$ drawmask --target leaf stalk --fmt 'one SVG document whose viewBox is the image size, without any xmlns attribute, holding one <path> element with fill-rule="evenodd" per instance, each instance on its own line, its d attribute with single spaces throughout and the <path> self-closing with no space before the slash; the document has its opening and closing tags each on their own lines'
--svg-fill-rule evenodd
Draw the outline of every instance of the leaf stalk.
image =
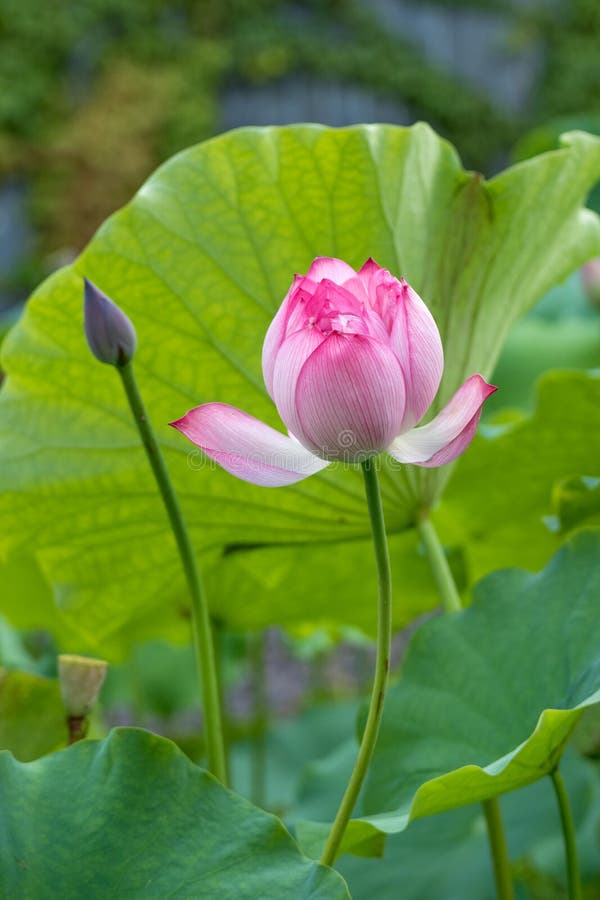
<svg viewBox="0 0 600 900">
<path fill-rule="evenodd" d="M 490 798 L 482 802 L 487 826 L 488 839 L 493 866 L 498 900 L 514 900 L 514 892 L 508 851 L 498 798 Z M 457 588 L 442 545 L 430 518 L 424 517 L 418 520 L 417 527 L 427 553 L 436 583 L 446 613 L 460 611 L 462 606 Z"/>
<path fill-rule="evenodd" d="M 429 518 L 422 518 L 418 520 L 417 527 L 428 557 L 443 605 L 446 612 L 456 612 L 462 609 L 460 597 L 447 559 L 433 524 Z"/>
<path fill-rule="evenodd" d="M 499 799 L 495 797 L 484 800 L 482 804 L 486 820 L 488 837 L 492 859 L 498 900 L 514 900 L 514 891 L 506 837 L 502 820 Z"/>
<path fill-rule="evenodd" d="M 564 842 L 567 871 L 568 894 L 569 900 L 582 900 L 582 890 L 579 870 L 574 821 L 568 794 L 561 772 L 556 768 L 551 774 L 551 778 L 555 792 L 559 809 Z"/>
</svg>

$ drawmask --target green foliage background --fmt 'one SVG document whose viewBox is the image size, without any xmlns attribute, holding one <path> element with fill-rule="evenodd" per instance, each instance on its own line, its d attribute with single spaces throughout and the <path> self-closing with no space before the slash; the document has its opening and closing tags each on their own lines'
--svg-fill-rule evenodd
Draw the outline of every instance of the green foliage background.
<svg viewBox="0 0 600 900">
<path fill-rule="evenodd" d="M 304 5 L 311 13 L 299 29 L 286 17 L 284 0 L 204 0 L 200 4 L 192 0 L 103 0 L 39 3 L 35 0 L 3 0 L 0 10 L 0 175 L 26 175 L 31 183 L 30 206 L 38 240 L 31 254 L 3 279 L 7 288 L 28 293 L 47 271 L 47 255 L 64 248 L 79 250 L 109 213 L 125 203 L 158 163 L 182 148 L 209 137 L 219 129 L 219 95 L 227 83 L 264 84 L 298 71 L 365 86 L 407 105 L 415 117 L 426 120 L 455 144 L 466 165 L 487 172 L 505 157 L 517 137 L 557 116 L 598 113 L 600 14 L 596 0 L 581 0 L 523 8 L 505 0 L 461 0 L 451 5 L 509 12 L 513 21 L 513 46 L 526 48 L 539 41 L 546 49 L 545 68 L 529 112 L 511 116 L 496 109 L 486 96 L 426 61 L 417 48 L 388 34 L 360 0 L 309 0 Z"/>
</svg>

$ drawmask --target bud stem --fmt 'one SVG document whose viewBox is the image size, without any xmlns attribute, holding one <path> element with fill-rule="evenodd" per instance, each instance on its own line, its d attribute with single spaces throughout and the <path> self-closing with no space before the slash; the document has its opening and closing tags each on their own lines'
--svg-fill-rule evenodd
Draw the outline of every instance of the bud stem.
<svg viewBox="0 0 600 900">
<path fill-rule="evenodd" d="M 117 366 L 129 403 L 135 421 L 166 510 L 177 545 L 188 585 L 191 600 L 194 644 L 196 659 L 201 681 L 201 689 L 209 770 L 226 785 L 226 764 L 221 711 L 212 632 L 208 608 L 193 549 L 180 504 L 153 429 L 148 418 L 134 374 L 132 365 L 129 361 L 125 365 Z"/>
<path fill-rule="evenodd" d="M 382 715 L 389 673 L 392 625 L 391 615 L 392 589 L 390 562 L 377 469 L 377 459 L 370 458 L 361 464 L 365 483 L 365 488 L 378 574 L 379 592 L 377 650 L 375 673 L 367 719 L 354 769 L 342 800 L 321 858 L 323 864 L 332 865 L 336 857 L 367 772 L 370 761 L 374 751 Z"/>
<path fill-rule="evenodd" d="M 514 891 L 505 832 L 498 797 L 491 797 L 482 802 L 487 827 L 488 839 L 493 866 L 498 900 L 514 900 Z M 460 611 L 462 607 L 458 591 L 442 545 L 433 524 L 429 518 L 423 517 L 418 521 L 417 526 L 427 554 L 444 608 L 446 613 Z"/>
</svg>

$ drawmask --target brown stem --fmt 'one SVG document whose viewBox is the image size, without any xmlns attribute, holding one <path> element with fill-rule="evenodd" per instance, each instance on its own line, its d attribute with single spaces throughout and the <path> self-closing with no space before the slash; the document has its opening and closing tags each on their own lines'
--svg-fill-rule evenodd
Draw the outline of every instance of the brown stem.
<svg viewBox="0 0 600 900">
<path fill-rule="evenodd" d="M 87 717 L 83 716 L 67 716 L 68 735 L 68 745 L 71 745 L 85 738 L 88 731 L 89 723 Z"/>
</svg>

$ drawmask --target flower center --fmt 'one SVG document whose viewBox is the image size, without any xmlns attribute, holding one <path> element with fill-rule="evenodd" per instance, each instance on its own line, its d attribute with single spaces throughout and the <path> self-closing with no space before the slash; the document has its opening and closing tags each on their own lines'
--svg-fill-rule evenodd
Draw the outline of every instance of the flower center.
<svg viewBox="0 0 600 900">
<path fill-rule="evenodd" d="M 360 315 L 338 311 L 332 308 L 328 303 L 318 316 L 309 317 L 306 325 L 318 328 L 323 334 L 327 335 L 332 333 L 351 334 L 368 334 L 368 329 L 364 320 Z"/>
</svg>

